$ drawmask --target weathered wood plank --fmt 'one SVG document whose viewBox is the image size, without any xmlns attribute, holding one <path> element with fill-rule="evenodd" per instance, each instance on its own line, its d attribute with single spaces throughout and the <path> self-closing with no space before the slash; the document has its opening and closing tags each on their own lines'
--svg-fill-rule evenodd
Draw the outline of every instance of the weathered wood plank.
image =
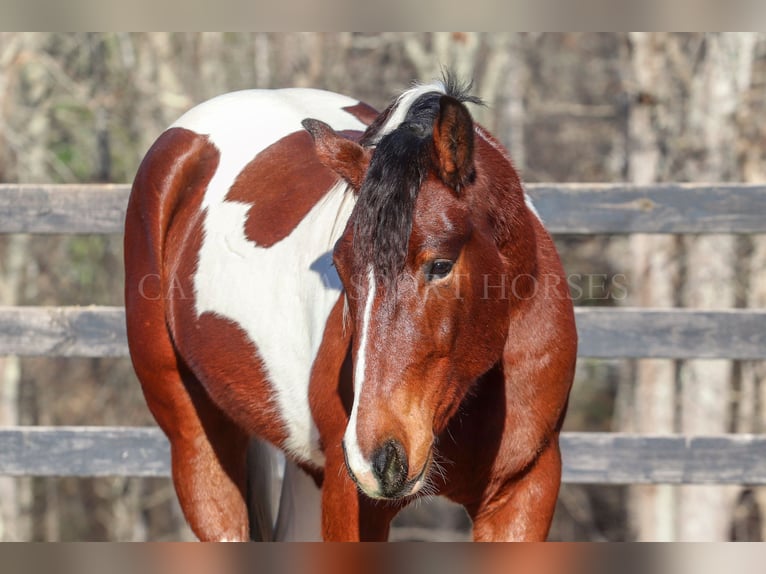
<svg viewBox="0 0 766 574">
<path fill-rule="evenodd" d="M 0 189 L 0 233 L 29 233 L 46 234 L 50 233 L 87 234 L 122 233 L 130 187 L 126 184 L 85 184 L 79 185 L 19 184 L 1 184 Z"/>
<path fill-rule="evenodd" d="M 560 234 L 692 233 L 766 233 L 766 185 L 724 184 L 662 184 L 643 186 L 611 184 L 531 184 L 527 186 L 528 192 L 550 232 Z"/>
<path fill-rule="evenodd" d="M 662 483 L 669 484 L 766 484 L 766 435 L 674 436 L 648 436 L 613 433 L 564 433 L 562 437 L 563 479 L 568 483 L 613 484 Z M 169 445 L 159 429 L 151 427 L 0 427 L 0 475 L 69 476 L 170 476 Z"/>
<path fill-rule="evenodd" d="M 741 309 L 724 311 L 704 311 L 685 309 L 587 308 L 575 308 L 580 340 L 579 355 L 583 357 L 604 358 L 697 358 L 766 359 L 766 310 Z M 84 357 L 127 356 L 127 344 L 123 309 L 119 307 L 0 307 L 0 355 Z"/>
<path fill-rule="evenodd" d="M 169 444 L 159 429 L 150 427 L 8 427 L 0 429 L 0 475 L 69 476 L 170 476 Z"/>
<path fill-rule="evenodd" d="M 598 358 L 701 358 L 766 359 L 766 310 L 746 309 L 707 311 L 688 309 L 661 309 L 576 307 L 576 317 L 580 342 L 579 356 Z"/>
<path fill-rule="evenodd" d="M 120 307 L 97 307 L 0 307 L 0 355 L 79 357 L 106 357 L 127 355 L 127 345 L 124 309 Z"/>
<path fill-rule="evenodd" d="M 666 484 L 766 484 L 766 435 L 680 436 L 648 436 L 613 433 L 563 433 L 562 438 L 562 455 L 564 463 L 564 481 L 572 483 L 611 484 L 661 483 Z"/>
<path fill-rule="evenodd" d="M 766 186 L 738 184 L 660 184 L 648 186 L 617 184 L 528 184 L 527 189 L 549 230 L 557 234 L 696 233 L 766 233 Z M 0 233 L 121 233 L 130 186 L 126 184 L 94 184 L 72 185 L 39 184 L 31 185 L 0 184 Z"/>
</svg>

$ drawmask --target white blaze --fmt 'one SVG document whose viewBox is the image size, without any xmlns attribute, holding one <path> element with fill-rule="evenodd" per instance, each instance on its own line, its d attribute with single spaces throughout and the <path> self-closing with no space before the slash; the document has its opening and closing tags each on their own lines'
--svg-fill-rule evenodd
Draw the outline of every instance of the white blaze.
<svg viewBox="0 0 766 574">
<path fill-rule="evenodd" d="M 357 428 L 359 401 L 362 393 L 366 371 L 366 363 L 371 313 L 376 292 L 376 284 L 373 267 L 369 267 L 367 279 L 368 286 L 362 321 L 360 340 L 354 370 L 354 400 L 349 422 L 344 437 L 344 443 L 348 464 L 359 482 L 365 482 L 365 475 L 369 474 L 370 463 L 363 455 L 358 445 Z"/>
</svg>

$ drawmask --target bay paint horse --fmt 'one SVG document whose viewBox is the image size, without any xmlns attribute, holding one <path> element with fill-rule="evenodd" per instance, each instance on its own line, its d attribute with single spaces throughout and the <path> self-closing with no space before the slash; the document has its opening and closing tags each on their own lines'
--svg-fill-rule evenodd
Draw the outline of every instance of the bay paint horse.
<svg viewBox="0 0 766 574">
<path fill-rule="evenodd" d="M 382 114 L 349 97 L 311 89 L 251 90 L 224 95 L 193 108 L 158 138 L 141 164 L 133 186 L 125 227 L 126 309 L 130 353 L 150 410 L 171 443 L 173 483 L 191 529 L 201 540 L 246 540 L 249 536 L 333 540 L 386 540 L 391 519 L 405 505 L 422 494 L 440 494 L 464 505 L 473 520 L 475 540 L 542 540 L 547 536 L 560 483 L 561 467 L 558 439 L 573 376 L 577 342 L 571 302 L 558 255 L 501 144 L 472 120 L 465 102 L 475 101 L 449 76 L 443 81 L 406 90 Z M 270 503 L 252 483 L 271 479 L 277 447 L 287 459 L 276 531 L 268 518 Z M 255 438 L 262 448 L 247 451 Z"/>
</svg>

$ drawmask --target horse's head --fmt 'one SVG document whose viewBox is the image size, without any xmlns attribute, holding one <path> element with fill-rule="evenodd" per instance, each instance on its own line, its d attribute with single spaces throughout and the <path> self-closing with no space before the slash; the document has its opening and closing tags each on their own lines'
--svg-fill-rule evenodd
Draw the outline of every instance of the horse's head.
<svg viewBox="0 0 766 574">
<path fill-rule="evenodd" d="M 358 144 L 345 139 L 314 119 L 303 123 L 313 136 L 321 160 L 347 180 L 357 192 L 357 204 L 334 251 L 335 266 L 346 290 L 347 318 L 353 325 L 354 402 L 343 443 L 349 473 L 361 489 L 372 498 L 398 498 L 417 493 L 426 482 L 434 455 L 434 443 L 476 380 L 501 359 L 508 330 L 511 285 L 506 275 L 529 269 L 513 266 L 514 250 L 529 248 L 512 244 L 509 230 L 515 217 L 524 228 L 524 202 L 519 180 L 498 144 L 474 124 L 461 94 L 455 90 L 429 91 L 422 88 L 408 91 L 372 124 Z"/>
</svg>

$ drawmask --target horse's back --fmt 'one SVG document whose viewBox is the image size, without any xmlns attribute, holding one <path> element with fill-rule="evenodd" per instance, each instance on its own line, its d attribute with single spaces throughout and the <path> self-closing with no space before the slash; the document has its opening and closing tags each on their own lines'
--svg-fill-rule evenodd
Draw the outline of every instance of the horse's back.
<svg viewBox="0 0 766 574">
<path fill-rule="evenodd" d="M 332 265 L 332 249 L 353 207 L 354 198 L 344 182 L 319 163 L 311 138 L 300 123 L 307 118 L 317 118 L 340 130 L 362 132 L 372 110 L 346 96 L 310 89 L 240 91 L 214 98 L 187 112 L 160 137 L 138 169 L 126 225 L 126 251 L 130 249 L 127 293 L 140 299 L 138 284 L 148 274 L 157 285 L 155 310 L 162 305 L 170 336 L 179 356 L 217 404 L 249 433 L 258 434 L 284 448 L 300 460 L 322 466 L 323 458 L 308 402 L 309 378 L 330 311 L 340 295 L 341 285 Z"/>
</svg>

